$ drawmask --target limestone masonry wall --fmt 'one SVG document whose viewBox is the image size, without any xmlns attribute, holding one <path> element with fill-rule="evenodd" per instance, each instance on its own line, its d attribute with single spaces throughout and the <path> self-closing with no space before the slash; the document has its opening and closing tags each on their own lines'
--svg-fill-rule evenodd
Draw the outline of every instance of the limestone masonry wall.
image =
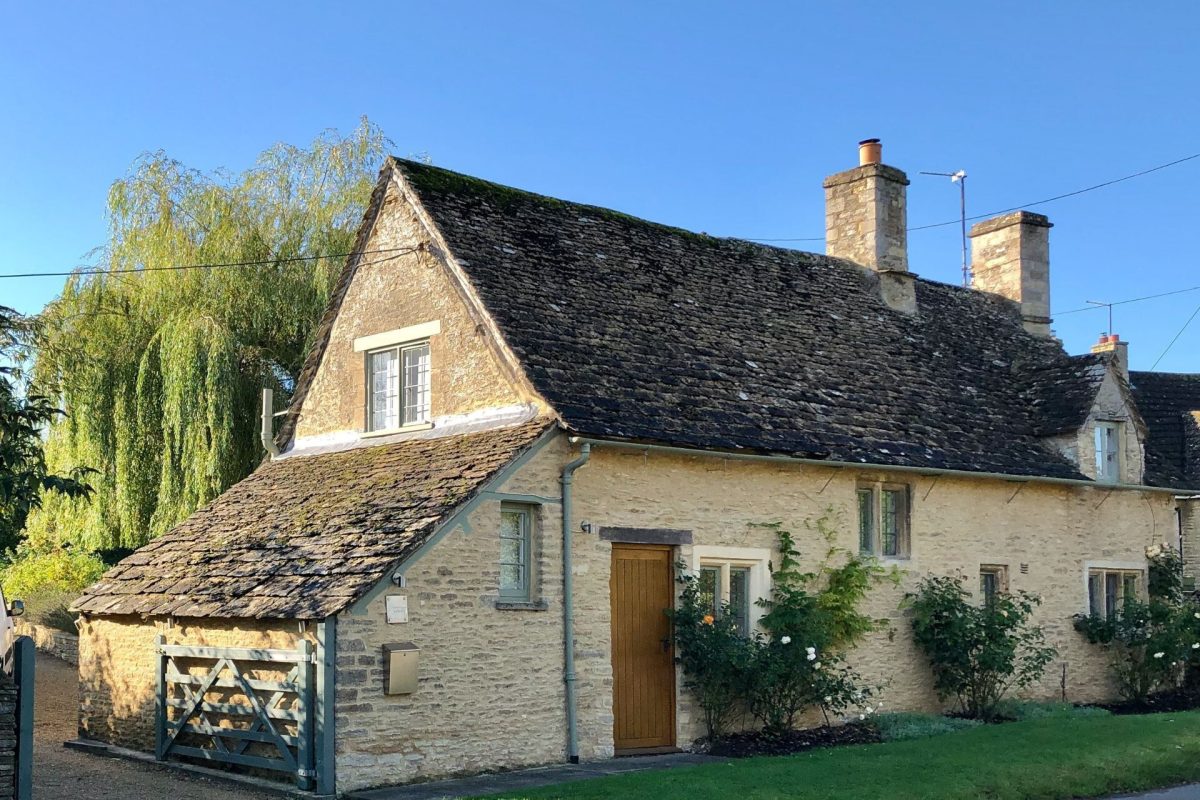
<svg viewBox="0 0 1200 800">
<path fill-rule="evenodd" d="M 170 626 L 162 619 L 147 620 L 136 616 L 82 618 L 80 625 L 79 653 L 80 709 L 79 731 L 81 736 L 137 750 L 153 752 L 155 744 L 154 724 L 157 659 L 154 649 L 156 634 L 163 633 L 168 644 L 294 649 L 300 636 L 297 622 L 205 619 L 178 619 Z M 310 631 L 304 636 L 315 643 L 315 634 Z"/>
<path fill-rule="evenodd" d="M 341 432 L 362 432 L 365 428 L 365 355 L 353 350 L 353 339 L 438 320 L 442 331 L 430 338 L 432 418 L 439 418 L 533 401 L 531 395 L 517 390 L 448 278 L 443 265 L 428 251 L 392 255 L 375 252 L 428 244 L 429 239 L 413 211 L 393 185 L 389 187 L 376 226 L 364 249 L 368 252 L 348 288 L 296 428 L 297 438 Z"/>
<path fill-rule="evenodd" d="M 655 454 L 595 447 L 590 464 L 576 473 L 574 532 L 576 644 L 581 757 L 604 758 L 613 755 L 612 679 L 609 592 L 611 545 L 578 525 L 685 529 L 693 531 L 694 545 L 677 548 L 677 558 L 690 562 L 694 547 L 717 546 L 775 550 L 775 534 L 758 524 L 779 521 L 795 534 L 805 560 L 814 567 L 826 546 L 808 526 L 826 513 L 836 520 L 840 547 L 856 548 L 855 489 L 861 479 L 908 483 L 912 493 L 912 556 L 891 562 L 904 572 L 900 587 L 883 586 L 871 593 L 869 612 L 891 620 L 892 630 L 875 634 L 852 653 L 852 661 L 869 682 L 885 684 L 884 701 L 889 708 L 937 710 L 946 707 L 934 694 L 927 664 L 914 647 L 900 599 L 927 574 L 962 574 L 974 590 L 981 564 L 1006 566 L 1011 589 L 1035 592 L 1044 599 L 1036 618 L 1060 653 L 1029 697 L 1060 698 L 1065 664 L 1067 700 L 1088 702 L 1113 696 L 1105 656 L 1073 630 L 1070 616 L 1087 610 L 1086 573 L 1089 566 L 1145 566 L 1144 546 L 1170 537 L 1175 523 L 1170 495 L 1096 488 L 900 474 L 866 467 L 860 470 Z M 561 641 L 560 506 L 544 504 L 537 535 L 537 599 L 545 603 L 546 611 L 497 610 L 499 503 L 487 501 L 472 512 L 469 529 L 454 531 L 406 570 L 407 587 L 383 593 L 408 596 L 410 622 L 387 625 L 382 596 L 362 615 L 339 618 L 338 709 L 339 786 L 344 789 L 562 760 L 565 750 Z M 558 471 L 571 454 L 561 436 L 508 481 L 503 491 L 558 498 Z M 420 685 L 415 695 L 384 697 L 382 645 L 409 640 L 421 647 Z M 702 734 L 702 721 L 682 688 L 678 696 L 678 743 L 683 747 Z"/>
</svg>

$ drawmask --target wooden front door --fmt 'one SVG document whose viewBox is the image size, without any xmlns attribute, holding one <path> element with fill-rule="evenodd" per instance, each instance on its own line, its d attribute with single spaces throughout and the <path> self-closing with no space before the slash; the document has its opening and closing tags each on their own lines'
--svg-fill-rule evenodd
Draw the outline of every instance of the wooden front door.
<svg viewBox="0 0 1200 800">
<path fill-rule="evenodd" d="M 668 546 L 613 543 L 610 583 L 614 688 L 614 739 L 617 752 L 673 748 L 675 744 L 675 672 L 670 622 L 664 611 L 673 606 L 672 550 Z"/>
</svg>

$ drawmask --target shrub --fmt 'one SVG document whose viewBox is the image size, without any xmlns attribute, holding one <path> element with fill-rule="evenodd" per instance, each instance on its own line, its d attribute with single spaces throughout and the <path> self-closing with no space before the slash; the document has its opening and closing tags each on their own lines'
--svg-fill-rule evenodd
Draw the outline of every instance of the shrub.
<svg viewBox="0 0 1200 800">
<path fill-rule="evenodd" d="M 826 543 L 825 559 L 813 573 L 801 570 L 793 536 L 778 524 L 764 525 L 777 533 L 780 553 L 779 568 L 772 568 L 772 596 L 756 602 L 765 610 L 760 622 L 762 630 L 739 636 L 727 608 L 714 615 L 701 599 L 698 580 L 680 565 L 681 598 L 676 609 L 667 611 L 674 624 L 678 663 L 683 668 L 685 685 L 702 708 L 710 738 L 722 735 L 739 709 L 747 709 L 771 734 L 789 730 L 804 709 L 818 707 L 826 714 L 840 714 L 857 707 L 874 711 L 871 700 L 875 692 L 845 663 L 840 653 L 880 623 L 858 610 L 870 587 L 890 574 L 870 558 L 840 550 L 833 543 L 837 537 L 828 514 L 813 525 Z"/>
<path fill-rule="evenodd" d="M 1029 624 L 1033 609 L 1041 601 L 1026 592 L 998 594 L 992 603 L 976 605 L 969 602 L 970 594 L 963 587 L 963 578 L 927 577 L 915 592 L 905 596 L 913 611 L 912 624 L 915 642 L 928 658 L 934 674 L 935 687 L 941 697 L 955 697 L 966 716 L 986 720 L 994 717 L 996 706 L 1009 690 L 1024 688 L 1037 680 L 1056 653 L 1055 648 L 1046 645 L 1042 628 Z"/>
<path fill-rule="evenodd" d="M 749 673 L 751 641 L 737 633 L 733 614 L 726 613 L 713 615 L 701 598 L 698 576 L 686 572 L 686 564 L 680 563 L 677 567 L 678 581 L 682 586 L 679 602 L 676 609 L 667 612 L 673 621 L 677 658 L 684 674 L 684 686 L 696 699 L 702 710 L 709 738 L 714 739 L 727 732 L 744 693 L 744 685 Z"/>
<path fill-rule="evenodd" d="M 1182 586 L 1182 558 L 1178 552 L 1166 544 L 1147 549 L 1149 600 L 1126 598 L 1119 612 L 1106 618 L 1098 615 L 1075 615 L 1074 626 L 1091 642 L 1110 650 L 1110 668 L 1122 696 L 1129 700 L 1143 700 L 1153 693 L 1178 688 L 1188 668 L 1200 664 L 1200 606 L 1184 597 Z"/>
<path fill-rule="evenodd" d="M 979 727 L 983 722 L 976 720 L 921 713 L 887 713 L 873 716 L 871 724 L 879 733 L 883 741 L 898 741 L 923 738 Z"/>
</svg>

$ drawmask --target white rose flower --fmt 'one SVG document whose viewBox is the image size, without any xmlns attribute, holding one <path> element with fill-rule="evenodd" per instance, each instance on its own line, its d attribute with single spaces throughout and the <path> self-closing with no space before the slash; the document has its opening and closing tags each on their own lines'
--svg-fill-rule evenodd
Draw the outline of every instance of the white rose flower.
<svg viewBox="0 0 1200 800">
<path fill-rule="evenodd" d="M 1164 657 L 1166 652 L 1160 651 L 1155 653 L 1153 656 L 1156 659 L 1160 659 Z"/>
<path fill-rule="evenodd" d="M 780 640 L 781 644 L 785 645 L 790 644 L 792 637 L 784 635 Z"/>
<path fill-rule="evenodd" d="M 1198 649 L 1200 649 L 1200 642 L 1196 642 L 1198 643 L 1193 643 L 1193 645 L 1191 646 L 1193 650 Z"/>
<path fill-rule="evenodd" d="M 865 720 L 865 715 L 861 714 L 860 713 L 859 718 L 860 721 Z"/>
<path fill-rule="evenodd" d="M 813 661 L 817 658 L 816 657 L 815 653 L 811 651 L 807 653 L 807 660 L 809 661 Z"/>
<path fill-rule="evenodd" d="M 829 705 L 832 701 L 832 697 L 827 695 L 824 699 L 824 703 Z"/>
<path fill-rule="evenodd" d="M 805 648 L 807 654 L 811 655 L 815 654 L 815 647 L 810 646 Z"/>
<path fill-rule="evenodd" d="M 813 666 L 814 670 L 818 670 L 821 669 L 821 664 L 820 662 L 816 662 Z"/>
</svg>

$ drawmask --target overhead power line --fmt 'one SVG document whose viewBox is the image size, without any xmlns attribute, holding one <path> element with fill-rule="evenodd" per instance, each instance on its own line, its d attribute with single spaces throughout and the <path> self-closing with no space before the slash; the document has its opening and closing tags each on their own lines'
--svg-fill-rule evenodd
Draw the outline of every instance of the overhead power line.
<svg viewBox="0 0 1200 800">
<path fill-rule="evenodd" d="M 1118 301 L 1110 303 L 1098 303 L 1064 311 L 1052 312 L 1052 316 L 1056 317 L 1088 311 L 1092 311 L 1102 308 L 1139 302 L 1154 299 L 1197 291 L 1200 291 L 1200 286 L 1194 286 L 1192 287 L 1145 296 Z"/>
<path fill-rule="evenodd" d="M 116 269 L 109 269 L 101 267 L 88 267 L 67 271 L 55 271 L 16 273 L 0 273 L 0 279 L 21 278 L 56 277 L 79 275 L 112 274 L 125 274 L 160 271 L 177 271 L 197 269 L 210 269 L 269 266 L 337 258 L 344 258 L 355 255 L 384 254 L 388 253 L 401 254 L 415 252 L 418 247 L 406 247 L 354 252 L 336 253 L 234 262 L 152 266 Z"/>
<path fill-rule="evenodd" d="M 1200 312 L 1200 305 L 1198 305 L 1187 320 L 1159 356 L 1149 370 L 1153 371 L 1172 348 L 1187 329 Z"/>
<path fill-rule="evenodd" d="M 1200 152 L 1121 177 L 1051 197 L 1003 209 L 972 216 L 965 217 L 965 222 L 988 218 L 1007 213 L 1068 198 L 1110 186 L 1200 158 Z M 823 241 L 825 237 L 760 238 L 749 238 L 750 241 L 765 242 L 794 242 Z M 907 232 L 912 232 L 960 224 L 964 221 L 962 217 L 951 220 L 907 228 Z"/>
</svg>

